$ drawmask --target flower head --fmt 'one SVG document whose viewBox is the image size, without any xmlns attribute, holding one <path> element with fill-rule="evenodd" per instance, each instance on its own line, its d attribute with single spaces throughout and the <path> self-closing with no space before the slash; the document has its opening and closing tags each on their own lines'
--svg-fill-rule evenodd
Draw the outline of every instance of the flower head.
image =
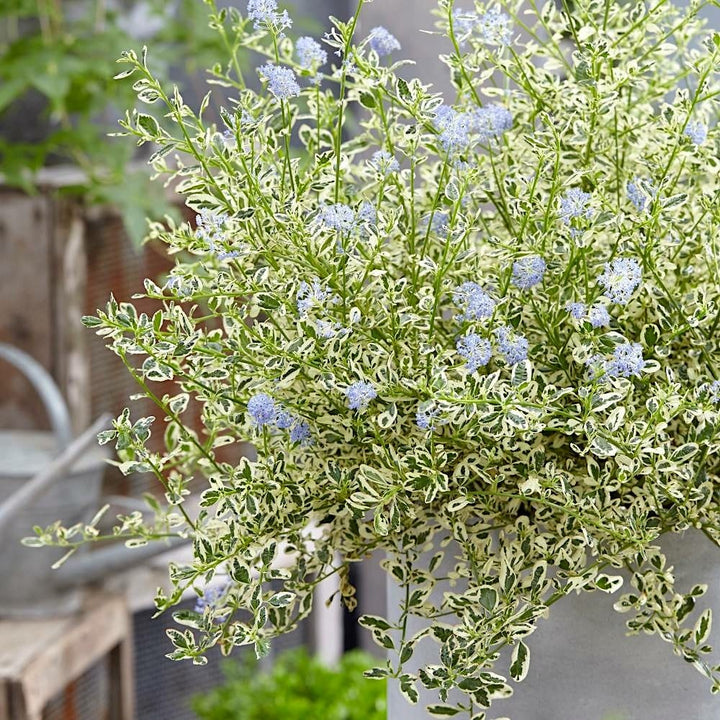
<svg viewBox="0 0 720 720">
<path fill-rule="evenodd" d="M 326 339 L 330 339 L 336 336 L 340 328 L 340 324 L 321 319 L 316 320 L 315 329 L 319 337 Z"/>
<path fill-rule="evenodd" d="M 479 18 L 477 26 L 483 39 L 487 44 L 496 45 L 508 45 L 511 40 L 512 25 L 510 17 L 496 8 L 492 8 Z"/>
<path fill-rule="evenodd" d="M 296 41 L 295 50 L 299 66 L 305 70 L 317 71 L 318 68 L 326 63 L 328 58 L 327 53 L 315 39 L 309 36 L 303 36 Z"/>
<path fill-rule="evenodd" d="M 589 193 L 586 193 L 578 188 L 571 188 L 560 199 L 559 217 L 566 224 L 570 224 L 571 218 L 582 217 L 590 218 L 593 214 L 593 209 L 587 206 L 593 196 Z"/>
<path fill-rule="evenodd" d="M 314 278 L 309 285 L 306 281 L 302 281 L 298 290 L 297 299 L 297 307 L 300 315 L 305 316 L 314 305 L 322 305 L 331 298 L 330 292 L 327 286 L 322 284 L 318 278 Z"/>
<path fill-rule="evenodd" d="M 485 319 L 491 317 L 494 311 L 496 303 L 477 283 L 471 282 L 465 282 L 454 291 L 454 302 L 462 307 L 463 312 L 459 317 L 460 320 L 465 320 L 469 321 Z"/>
<path fill-rule="evenodd" d="M 293 70 L 287 67 L 274 65 L 271 63 L 267 63 L 259 68 L 259 73 L 268 83 L 268 87 L 273 96 L 279 100 L 285 100 L 299 95 L 301 91 L 297 78 Z"/>
<path fill-rule="evenodd" d="M 447 105 L 441 105 L 435 110 L 434 123 L 439 131 L 439 140 L 444 149 L 449 153 L 464 149 L 470 144 L 474 121 L 473 114 L 468 112 L 459 112 Z"/>
<path fill-rule="evenodd" d="M 340 203 L 327 205 L 322 208 L 318 217 L 321 224 L 330 229 L 345 233 L 350 233 L 354 228 L 356 224 L 356 216 L 354 211 L 347 205 Z"/>
<path fill-rule="evenodd" d="M 473 112 L 473 130 L 479 134 L 479 140 L 483 143 L 488 143 L 490 140 L 499 138 L 504 132 L 512 128 L 513 120 L 512 114 L 504 107 L 497 105 L 489 105 L 478 109 Z"/>
<path fill-rule="evenodd" d="M 710 401 L 714 404 L 720 404 L 720 380 L 715 380 L 711 383 L 707 383 L 701 386 L 700 390 L 706 392 Z"/>
<path fill-rule="evenodd" d="M 348 401 L 348 407 L 355 410 L 366 408 L 371 401 L 377 397 L 377 392 L 373 385 L 369 382 L 359 381 L 349 386 L 345 391 Z"/>
<path fill-rule="evenodd" d="M 439 411 L 432 401 L 422 403 L 416 413 L 416 425 L 423 430 L 434 430 L 435 426 L 434 422 L 439 413 Z"/>
<path fill-rule="evenodd" d="M 610 263 L 606 263 L 604 273 L 598 277 L 598 282 L 604 287 L 606 296 L 613 302 L 624 305 L 628 303 L 632 294 L 641 282 L 642 274 L 639 264 L 634 258 L 617 258 Z"/>
<path fill-rule="evenodd" d="M 271 25 L 278 29 L 288 28 L 293 24 L 287 11 L 278 12 L 277 0 L 248 0 L 247 9 L 247 18 L 253 20 L 255 29 L 259 29 L 264 25 Z"/>
<path fill-rule="evenodd" d="M 635 207 L 638 212 L 643 212 L 648 209 L 651 199 L 655 197 L 656 191 L 652 184 L 649 180 L 635 177 L 634 181 L 628 182 L 626 186 L 626 191 L 628 198 Z"/>
<path fill-rule="evenodd" d="M 521 289 L 528 289 L 542 282 L 547 266 L 545 260 L 539 256 L 527 256 L 518 260 L 513 263 L 512 281 L 515 286 Z"/>
<path fill-rule="evenodd" d="M 707 127 L 700 120 L 687 123 L 684 133 L 695 145 L 702 145 L 705 141 L 707 137 Z"/>
<path fill-rule="evenodd" d="M 593 328 L 606 327 L 610 325 L 611 318 L 606 306 L 602 304 L 596 304 L 589 310 L 588 319 Z"/>
<path fill-rule="evenodd" d="M 395 158 L 388 152 L 384 150 L 379 150 L 373 154 L 372 159 L 368 162 L 375 170 L 381 174 L 386 176 L 392 173 L 398 172 L 400 170 L 400 166 L 396 158 Z"/>
<path fill-rule="evenodd" d="M 259 427 L 275 422 L 277 414 L 277 408 L 274 400 L 268 395 L 264 393 L 259 393 L 250 398 L 247 405 L 247 409 L 255 423 Z"/>
<path fill-rule="evenodd" d="M 458 353 L 467 360 L 466 367 L 469 372 L 473 373 L 479 368 L 487 365 L 491 358 L 492 351 L 490 342 L 486 339 L 476 334 L 470 334 L 457 340 L 456 346 Z"/>
<path fill-rule="evenodd" d="M 311 430 L 309 425 L 305 420 L 296 419 L 290 430 L 290 434 L 289 434 L 291 442 L 304 444 L 310 441 Z"/>
<path fill-rule="evenodd" d="M 381 26 L 372 29 L 369 34 L 368 39 L 369 46 L 380 57 L 392 54 L 392 52 L 401 50 L 401 46 L 396 37 L 391 34 L 388 30 Z"/>
<path fill-rule="evenodd" d="M 377 221 L 377 213 L 372 203 L 368 201 L 363 201 L 358 209 L 357 216 L 357 220 L 371 225 L 375 225 Z"/>
<path fill-rule="evenodd" d="M 645 361 L 642 356 L 642 346 L 638 343 L 624 343 L 615 348 L 612 359 L 606 362 L 605 367 L 606 374 L 610 377 L 622 377 L 639 376 L 645 365 Z"/>
<path fill-rule="evenodd" d="M 527 359 L 529 343 L 525 337 L 516 333 L 507 326 L 501 326 L 495 330 L 495 336 L 499 352 L 502 354 L 506 362 L 510 365 L 514 365 Z"/>
<path fill-rule="evenodd" d="M 583 320 L 585 316 L 586 312 L 586 304 L 579 302 L 568 302 L 565 307 L 566 311 L 576 320 Z"/>
</svg>

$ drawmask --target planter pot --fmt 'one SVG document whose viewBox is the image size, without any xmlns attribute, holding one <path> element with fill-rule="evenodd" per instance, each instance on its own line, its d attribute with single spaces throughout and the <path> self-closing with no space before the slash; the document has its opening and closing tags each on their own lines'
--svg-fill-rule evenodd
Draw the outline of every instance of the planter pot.
<svg viewBox="0 0 720 720">
<path fill-rule="evenodd" d="M 715 720 L 720 719 L 720 697 L 710 693 L 710 682 L 689 664 L 673 654 L 671 645 L 654 636 L 626 636 L 625 616 L 614 611 L 613 605 L 628 583 L 616 593 L 611 595 L 599 592 L 574 594 L 562 599 L 552 607 L 548 618 L 540 621 L 537 631 L 525 640 L 531 651 L 530 670 L 524 682 L 514 685 L 516 693 L 510 698 L 496 701 L 487 715 L 491 718 L 504 716 L 517 720 Z M 690 531 L 683 536 L 664 539 L 661 545 L 675 571 L 678 590 L 686 593 L 695 583 L 708 584 L 708 592 L 698 603 L 700 610 L 710 606 L 716 619 L 720 616 L 720 550 L 698 532 Z M 388 688 L 388 720 L 425 720 L 428 716 L 423 707 L 438 699 L 427 691 L 421 693 L 421 702 L 416 706 L 408 705 L 395 684 Z M 435 644 L 427 639 L 419 643 L 407 670 L 412 672 L 420 666 L 438 662 Z M 388 613 L 396 613 L 402 598 L 400 587 L 388 583 Z M 714 630 L 708 642 L 720 651 L 720 633 Z M 416 619 L 410 628 L 414 633 L 423 627 Z"/>
</svg>

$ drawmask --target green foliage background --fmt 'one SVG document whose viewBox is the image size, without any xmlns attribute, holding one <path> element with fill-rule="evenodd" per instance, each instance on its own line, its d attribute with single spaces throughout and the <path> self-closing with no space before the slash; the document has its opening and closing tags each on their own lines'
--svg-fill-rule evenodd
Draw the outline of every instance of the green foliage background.
<svg viewBox="0 0 720 720">
<path fill-rule="evenodd" d="M 194 699 L 193 708 L 203 720 L 307 720 L 315 718 L 325 720 L 386 720 L 385 682 L 363 678 L 363 671 L 373 666 L 374 658 L 356 650 L 344 655 L 337 668 L 329 668 L 310 656 L 304 648 L 285 652 L 274 660 L 270 672 L 258 672 L 257 661 L 247 655 L 243 662 L 229 662 L 224 666 L 226 684 Z"/>
</svg>

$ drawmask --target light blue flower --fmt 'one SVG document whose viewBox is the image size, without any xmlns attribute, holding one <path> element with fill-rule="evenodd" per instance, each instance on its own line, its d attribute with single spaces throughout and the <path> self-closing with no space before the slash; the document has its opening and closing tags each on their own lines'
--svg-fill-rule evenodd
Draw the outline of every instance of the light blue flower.
<svg viewBox="0 0 720 720">
<path fill-rule="evenodd" d="M 322 208 L 318 217 L 321 224 L 330 229 L 343 233 L 350 233 L 354 228 L 356 224 L 356 216 L 354 211 L 348 206 L 342 203 L 334 203 L 336 204 L 327 205 Z"/>
<path fill-rule="evenodd" d="M 306 281 L 302 281 L 299 287 L 297 297 L 297 307 L 300 314 L 304 317 L 314 305 L 323 305 L 332 297 L 327 286 L 322 284 L 318 278 L 314 278 L 309 285 Z"/>
<path fill-rule="evenodd" d="M 461 320 L 471 321 L 487 319 L 491 317 L 494 311 L 496 303 L 482 288 L 481 286 L 474 282 L 465 282 L 457 288 L 454 293 L 454 302 L 461 307 L 463 311 L 459 318 Z"/>
<path fill-rule="evenodd" d="M 327 62 L 327 53 L 317 41 L 313 37 L 305 36 L 299 38 L 295 45 L 295 50 L 299 66 L 305 70 L 315 71 Z"/>
<path fill-rule="evenodd" d="M 628 182 L 626 186 L 626 191 L 628 198 L 635 207 L 638 212 L 645 212 L 648 208 L 651 201 L 656 195 L 656 190 L 648 179 L 644 178 L 635 177 L 634 181 Z"/>
<path fill-rule="evenodd" d="M 303 420 L 297 419 L 296 421 L 290 430 L 290 438 L 291 442 L 296 443 L 307 444 L 310 440 L 311 432 L 309 424 Z"/>
<path fill-rule="evenodd" d="M 260 67 L 258 71 L 263 78 L 268 82 L 268 88 L 275 98 L 279 100 L 285 100 L 297 96 L 301 93 L 301 89 L 297 81 L 297 78 L 293 70 L 287 67 L 274 65 L 271 63 L 267 63 Z"/>
<path fill-rule="evenodd" d="M 458 339 L 456 345 L 457 352 L 466 359 L 466 367 L 469 372 L 473 373 L 478 369 L 487 365 L 491 358 L 492 351 L 490 342 L 486 339 L 478 335 L 473 333 Z"/>
<path fill-rule="evenodd" d="M 512 281 L 515 286 L 521 289 L 529 289 L 542 282 L 547 266 L 545 260 L 539 256 L 527 256 L 513 262 Z"/>
<path fill-rule="evenodd" d="M 497 105 L 488 105 L 474 111 L 472 116 L 473 126 L 473 131 L 478 134 L 480 142 L 487 144 L 490 140 L 499 138 L 503 133 L 512 128 L 513 120 L 513 116 L 507 109 Z"/>
<path fill-rule="evenodd" d="M 248 19 L 254 20 L 254 26 L 256 30 L 268 25 L 274 26 L 277 29 L 289 28 L 292 23 L 287 11 L 278 12 L 277 0 L 248 0 L 247 7 L 247 13 Z"/>
<path fill-rule="evenodd" d="M 258 427 L 276 422 L 277 410 L 275 402 L 270 396 L 264 393 L 254 395 L 248 402 L 247 407 L 249 413 Z"/>
<path fill-rule="evenodd" d="M 396 37 L 391 34 L 388 30 L 381 26 L 372 29 L 368 36 L 368 43 L 371 49 L 380 57 L 392 54 L 392 52 L 401 50 L 401 46 Z"/>
<path fill-rule="evenodd" d="M 521 362 L 527 359 L 529 344 L 527 339 L 523 336 L 514 332 L 509 326 L 501 326 L 494 331 L 498 349 L 505 360 L 511 366 Z"/>
<path fill-rule="evenodd" d="M 357 215 L 356 217 L 358 221 L 367 223 L 369 225 L 374 226 L 377 221 L 377 213 L 372 203 L 368 201 L 363 201 L 358 209 Z"/>
<path fill-rule="evenodd" d="M 458 112 L 448 105 L 441 105 L 435 110 L 434 123 L 439 132 L 438 138 L 440 143 L 447 152 L 452 153 L 467 148 L 471 141 L 471 132 L 474 126 L 474 118 L 472 113 L 466 112 Z"/>
<path fill-rule="evenodd" d="M 566 224 L 570 224 L 571 218 L 581 217 L 590 218 L 593 214 L 593 209 L 588 205 L 592 197 L 591 193 L 586 193 L 578 188 L 571 188 L 560 198 L 559 217 Z"/>
<path fill-rule="evenodd" d="M 586 304 L 579 302 L 571 302 L 566 303 L 565 309 L 574 319 L 579 320 L 584 320 L 586 313 Z"/>
<path fill-rule="evenodd" d="M 611 318 L 606 306 L 602 304 L 595 304 L 590 310 L 588 314 L 588 319 L 593 328 L 605 327 L 610 326 Z"/>
<path fill-rule="evenodd" d="M 639 376 L 645 365 L 645 361 L 642 355 L 642 346 L 638 343 L 624 343 L 615 348 L 612 359 L 606 362 L 605 368 L 606 374 L 610 377 L 624 377 Z"/>
<path fill-rule="evenodd" d="M 345 391 L 348 401 L 348 408 L 356 410 L 361 409 L 365 409 L 371 401 L 377 397 L 377 391 L 370 382 L 359 381 L 349 386 Z"/>
<path fill-rule="evenodd" d="M 512 27 L 511 18 L 497 8 L 492 8 L 479 18 L 477 26 L 483 39 L 487 44 L 496 45 L 509 45 L 511 41 L 511 35 Z"/>
<path fill-rule="evenodd" d="M 374 153 L 369 163 L 378 173 L 386 176 L 392 173 L 398 172 L 400 170 L 400 166 L 396 158 L 395 158 L 388 152 L 384 150 L 379 150 Z"/>
<path fill-rule="evenodd" d="M 628 303 L 631 296 L 642 280 L 642 271 L 637 261 L 633 258 L 617 258 L 610 263 L 605 264 L 604 273 L 598 277 L 598 281 L 604 288 L 606 296 L 613 302 L 624 305 Z"/>
<path fill-rule="evenodd" d="M 698 146 L 703 144 L 707 137 L 707 127 L 700 121 L 688 122 L 684 132 L 684 133 L 694 144 Z"/>
</svg>

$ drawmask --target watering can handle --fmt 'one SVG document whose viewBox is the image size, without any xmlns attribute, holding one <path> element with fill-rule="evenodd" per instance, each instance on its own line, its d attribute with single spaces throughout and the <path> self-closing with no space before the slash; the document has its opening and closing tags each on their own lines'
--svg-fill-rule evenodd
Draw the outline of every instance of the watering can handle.
<svg viewBox="0 0 720 720">
<path fill-rule="evenodd" d="M 53 431 L 58 443 L 58 450 L 61 451 L 69 445 L 72 440 L 73 436 L 70 418 L 67 406 L 59 390 L 48 372 L 28 354 L 8 344 L 0 343 L 0 357 L 16 367 L 26 376 L 40 396 L 42 400 L 50 420 Z"/>
</svg>

